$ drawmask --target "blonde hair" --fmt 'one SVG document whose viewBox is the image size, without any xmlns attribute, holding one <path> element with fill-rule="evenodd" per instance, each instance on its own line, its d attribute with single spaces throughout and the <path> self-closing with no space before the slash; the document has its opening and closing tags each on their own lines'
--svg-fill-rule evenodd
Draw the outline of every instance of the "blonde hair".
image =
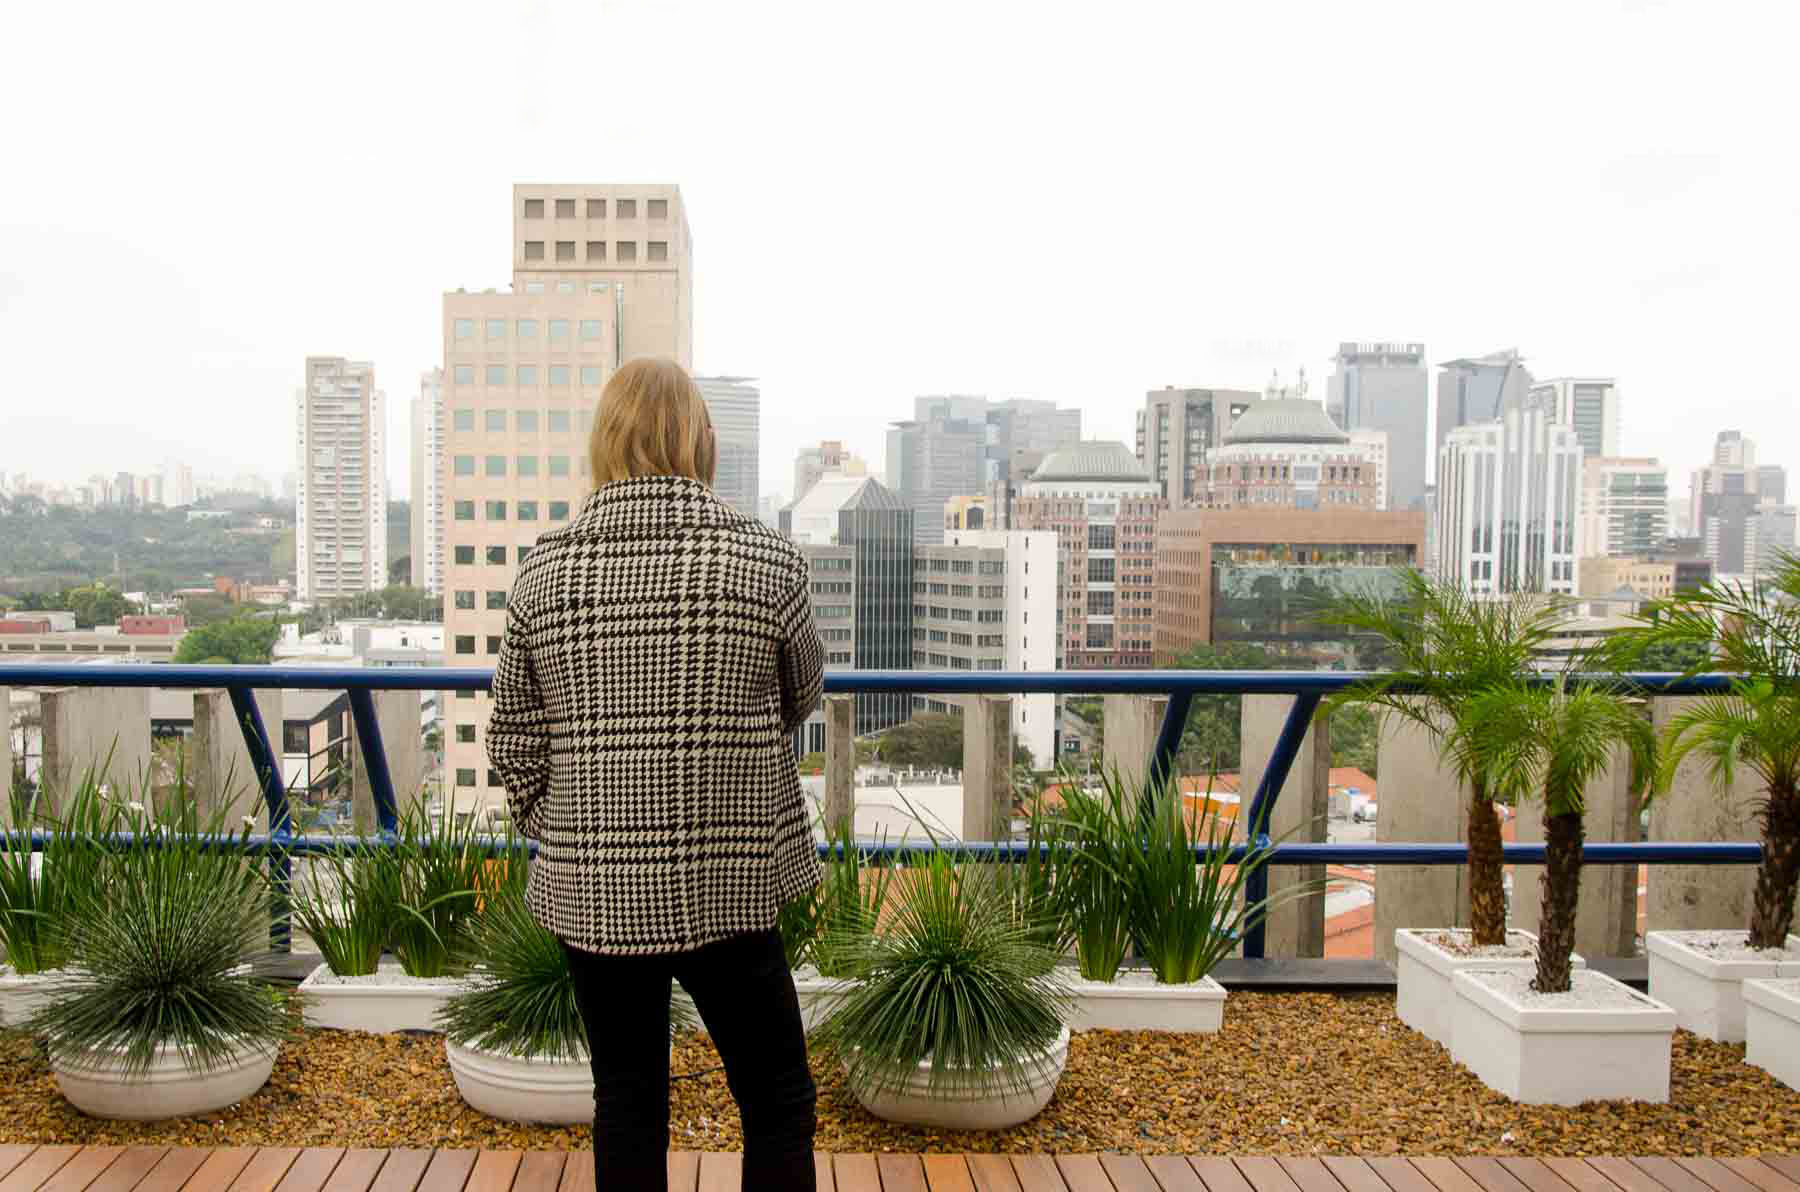
<svg viewBox="0 0 1800 1192">
<path fill-rule="evenodd" d="M 699 388 L 683 368 L 667 359 L 639 358 L 624 365 L 609 379 L 601 395 L 589 443 L 589 456 L 594 487 L 632 477 L 664 475 L 686 477 L 711 486 L 716 469 L 716 446 L 709 414 Z"/>
</svg>

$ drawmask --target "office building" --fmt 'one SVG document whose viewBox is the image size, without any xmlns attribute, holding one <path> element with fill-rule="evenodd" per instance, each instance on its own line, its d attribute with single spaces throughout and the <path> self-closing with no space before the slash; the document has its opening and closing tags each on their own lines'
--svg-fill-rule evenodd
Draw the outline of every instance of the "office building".
<svg viewBox="0 0 1800 1192">
<path fill-rule="evenodd" d="M 835 472 L 850 476 L 863 476 L 868 474 L 866 462 L 847 449 L 841 441 L 827 439 L 816 446 L 803 447 L 798 453 L 795 464 L 793 502 L 799 502 L 822 475 Z"/>
<path fill-rule="evenodd" d="M 1336 424 L 1355 438 L 1361 433 L 1386 433 L 1386 458 L 1383 470 L 1386 489 L 1378 508 L 1422 509 L 1429 452 L 1429 384 L 1423 343 L 1340 342 L 1329 384 L 1327 412 Z"/>
<path fill-rule="evenodd" d="M 1751 520 L 1759 507 L 1785 498 L 1785 471 L 1777 467 L 1759 467 L 1755 442 L 1732 429 L 1717 434 L 1712 463 L 1693 473 L 1690 490 L 1690 521 L 1692 534 L 1701 539 L 1705 556 L 1712 560 L 1718 573 L 1724 576 L 1746 576 L 1756 572 L 1760 548 L 1752 540 Z M 1780 518 L 1774 519 L 1761 536 L 1765 543 L 1779 538 Z M 1763 490 L 1765 483 L 1774 491 L 1766 495 Z"/>
<path fill-rule="evenodd" d="M 757 518 L 760 489 L 760 391 L 748 377 L 722 376 L 698 377 L 694 378 L 706 401 L 717 444 L 717 461 L 713 489 L 720 498 L 747 517 Z"/>
<path fill-rule="evenodd" d="M 1784 467 L 1777 465 L 1760 465 L 1756 468 L 1757 478 L 1757 493 L 1760 505 L 1785 505 L 1786 472 Z"/>
<path fill-rule="evenodd" d="M 1022 399 L 999 401 L 969 396 L 930 396 L 916 398 L 913 418 L 893 423 L 887 438 L 887 470 L 889 486 L 916 511 L 915 527 L 922 544 L 941 543 L 944 507 L 954 497 L 999 491 L 1003 506 L 1028 460 L 1080 440 L 1080 411 L 1058 408 L 1051 402 Z"/>
<path fill-rule="evenodd" d="M 1206 501 L 1211 479 L 1210 453 L 1221 444 L 1234 421 L 1262 397 L 1259 393 L 1243 390 L 1169 387 L 1148 392 L 1144 409 L 1137 414 L 1136 454 L 1168 508 L 1181 508 Z"/>
<path fill-rule="evenodd" d="M 954 497 L 946 503 L 944 511 L 944 528 L 946 532 L 968 530 L 1001 529 L 990 513 L 995 505 L 995 498 L 988 494 L 974 494 Z"/>
<path fill-rule="evenodd" d="M 296 396 L 297 443 L 296 536 L 297 598 L 303 601 L 331 599 L 382 588 L 388 583 L 385 395 L 376 385 L 373 364 L 339 357 L 308 357 L 305 362 L 305 384 Z"/>
<path fill-rule="evenodd" d="M 1211 508 L 1378 508 L 1379 492 L 1377 466 L 1367 450 L 1334 424 L 1319 404 L 1304 398 L 1285 397 L 1262 400 L 1239 416 L 1210 455 L 1210 483 L 1205 505 Z"/>
<path fill-rule="evenodd" d="M 1746 519 L 1745 552 L 1748 573 L 1751 577 L 1770 576 L 1779 569 L 1784 557 L 1793 555 L 1796 548 L 1796 507 L 1785 505 L 1760 504 Z"/>
<path fill-rule="evenodd" d="M 691 242 L 680 190 L 675 185 L 556 185 L 518 184 L 511 189 L 511 286 L 503 290 L 458 290 L 442 296 L 443 400 L 448 416 L 444 502 L 447 515 L 444 575 L 447 663 L 452 666 L 492 666 L 504 628 L 505 603 L 518 566 L 541 533 L 571 521 L 593 489 L 586 445 L 601 387 L 623 361 L 642 356 L 666 357 L 691 368 L 692 316 Z M 445 765 L 459 806 L 498 807 L 505 794 L 485 758 L 486 695 L 458 695 L 448 708 Z"/>
<path fill-rule="evenodd" d="M 1673 558 L 1652 554 L 1633 557 L 1591 556 L 1581 558 L 1578 571 L 1578 595 L 1582 597 L 1611 597 L 1625 590 L 1649 599 L 1666 599 L 1680 592 L 1692 591 L 1712 581 L 1713 572 L 1710 560 Z"/>
<path fill-rule="evenodd" d="M 1401 594 L 1394 568 L 1419 566 L 1424 553 L 1425 515 L 1419 511 L 1387 511 L 1349 507 L 1304 509 L 1243 507 L 1229 510 L 1204 509 L 1170 510 L 1158 522 L 1155 540 L 1154 658 L 1157 665 L 1170 665 L 1197 645 L 1251 644 L 1287 660 L 1322 669 L 1364 669 L 1371 662 L 1340 629 L 1319 624 L 1315 619 L 1319 599 L 1347 591 Z"/>
<path fill-rule="evenodd" d="M 419 391 L 411 403 L 411 487 L 410 584 L 437 596 L 443 591 L 446 512 L 444 504 L 446 416 L 443 395 L 443 369 L 434 368 L 421 374 Z"/>
<path fill-rule="evenodd" d="M 1554 406 L 1542 396 L 1508 392 L 1498 419 L 1454 427 L 1446 438 L 1438 461 L 1438 572 L 1447 580 L 1460 583 L 1473 594 L 1499 596 L 1517 592 L 1576 593 L 1576 561 L 1586 552 L 1580 539 L 1579 495 L 1581 485 L 1582 449 L 1575 429 L 1556 420 Z"/>
<path fill-rule="evenodd" d="M 1143 465 L 1121 442 L 1090 441 L 1051 453 L 1023 487 L 1015 507 L 1014 530 L 1055 532 L 1058 544 L 1056 629 L 1060 633 L 1062 665 L 1069 669 L 1141 668 L 1150 665 L 1155 536 L 1158 514 L 1169 507 Z"/>
<path fill-rule="evenodd" d="M 1648 555 L 1656 551 L 1669 534 L 1667 469 L 1655 458 L 1584 456 L 1581 507 L 1583 553 L 1587 556 L 1607 555 L 1624 558 Z"/>
<path fill-rule="evenodd" d="M 1376 508 L 1382 510 L 1393 509 L 1392 500 L 1389 445 L 1390 441 L 1388 431 L 1360 429 L 1348 432 L 1351 443 L 1359 449 L 1375 470 Z M 1422 487 L 1420 497 L 1408 507 L 1422 511 L 1425 501 Z"/>
<path fill-rule="evenodd" d="M 1437 414 L 1434 451 L 1440 455 L 1450 432 L 1464 426 L 1498 420 L 1505 405 L 1522 403 L 1533 382 L 1517 349 L 1512 349 L 1474 358 L 1461 358 L 1440 364 L 1437 389 Z M 1437 481 L 1441 492 L 1443 486 L 1440 473 Z"/>
<path fill-rule="evenodd" d="M 196 499 L 194 471 L 191 466 L 174 460 L 168 460 L 162 467 L 162 500 L 167 507 L 177 508 L 193 504 Z M 292 499 L 292 492 L 284 492 L 284 496 Z"/>
<path fill-rule="evenodd" d="M 1553 406 L 1555 421 L 1573 427 L 1587 457 L 1616 457 L 1620 454 L 1621 428 L 1620 400 L 1616 381 L 1610 378 L 1555 378 L 1533 384 L 1531 391 L 1534 397 Z"/>
</svg>

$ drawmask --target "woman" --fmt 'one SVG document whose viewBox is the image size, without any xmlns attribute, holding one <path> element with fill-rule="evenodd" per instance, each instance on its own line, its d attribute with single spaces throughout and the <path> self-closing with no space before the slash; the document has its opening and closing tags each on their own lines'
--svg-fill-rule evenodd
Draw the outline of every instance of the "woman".
<svg viewBox="0 0 1800 1192">
<path fill-rule="evenodd" d="M 720 1053 L 744 1125 L 744 1189 L 812 1189 L 815 1096 L 796 993 L 774 925 L 779 907 L 818 884 L 818 857 L 789 741 L 821 695 L 822 653 L 811 612 L 808 565 L 795 547 L 711 493 L 717 446 L 704 401 L 689 375 L 668 360 L 635 360 L 619 370 L 603 390 L 589 448 L 596 489 L 569 526 L 543 535 L 516 577 L 493 684 L 487 748 L 517 824 L 539 846 L 526 893 L 533 914 L 565 944 L 588 1033 L 595 1085 L 594 1151 L 597 1191 L 665 1189 L 669 1107 L 668 1006 L 672 977 L 688 992 Z"/>
</svg>

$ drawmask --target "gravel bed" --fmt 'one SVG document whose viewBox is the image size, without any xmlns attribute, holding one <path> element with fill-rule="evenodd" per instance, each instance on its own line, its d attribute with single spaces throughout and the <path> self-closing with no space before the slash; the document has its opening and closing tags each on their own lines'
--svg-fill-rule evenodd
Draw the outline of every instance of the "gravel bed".
<svg viewBox="0 0 1800 1192">
<path fill-rule="evenodd" d="M 1576 1109 L 1514 1106 L 1450 1061 L 1446 1052 L 1397 1022 L 1392 995 L 1233 993 L 1222 1033 L 1210 1037 L 1094 1031 L 1076 1035 L 1058 1094 L 1040 1118 L 1008 1132 L 957 1134 L 886 1125 L 865 1114 L 835 1074 L 821 1071 L 819 1149 L 833 1151 L 963 1151 L 1283 1154 L 1342 1153 L 1590 1155 L 1643 1154 L 1738 1155 L 1800 1151 L 1800 1095 L 1743 1062 L 1743 1045 L 1717 1044 L 1678 1030 L 1673 1045 L 1672 1100 L 1668 1105 L 1604 1103 Z M 166 1123 L 110 1123 L 84 1118 L 63 1101 L 34 1040 L 0 1033 L 0 1143 L 472 1147 L 586 1149 L 586 1129 L 523 1128 L 492 1121 L 462 1106 L 448 1071 L 441 1037 L 308 1030 L 283 1050 L 268 1088 L 225 1114 Z M 686 1150 L 738 1150 L 738 1119 L 708 1040 L 685 1034 L 675 1048 L 674 1072 L 703 1074 L 673 1084 L 672 1146 Z"/>
</svg>

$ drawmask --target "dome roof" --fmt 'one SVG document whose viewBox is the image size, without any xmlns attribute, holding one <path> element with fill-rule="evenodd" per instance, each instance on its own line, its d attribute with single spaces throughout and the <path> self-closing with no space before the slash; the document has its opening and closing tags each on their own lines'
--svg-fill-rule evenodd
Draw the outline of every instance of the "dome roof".
<svg viewBox="0 0 1800 1192">
<path fill-rule="evenodd" d="M 1350 442 L 1349 436 L 1335 425 L 1319 403 L 1299 398 L 1280 398 L 1254 403 L 1234 422 L 1224 437 L 1224 444 L 1341 444 Z"/>
<path fill-rule="evenodd" d="M 1150 477 L 1145 467 L 1123 443 L 1115 441 L 1086 441 L 1049 453 L 1030 478 L 1031 482 L 1121 482 L 1150 483 Z"/>
</svg>

